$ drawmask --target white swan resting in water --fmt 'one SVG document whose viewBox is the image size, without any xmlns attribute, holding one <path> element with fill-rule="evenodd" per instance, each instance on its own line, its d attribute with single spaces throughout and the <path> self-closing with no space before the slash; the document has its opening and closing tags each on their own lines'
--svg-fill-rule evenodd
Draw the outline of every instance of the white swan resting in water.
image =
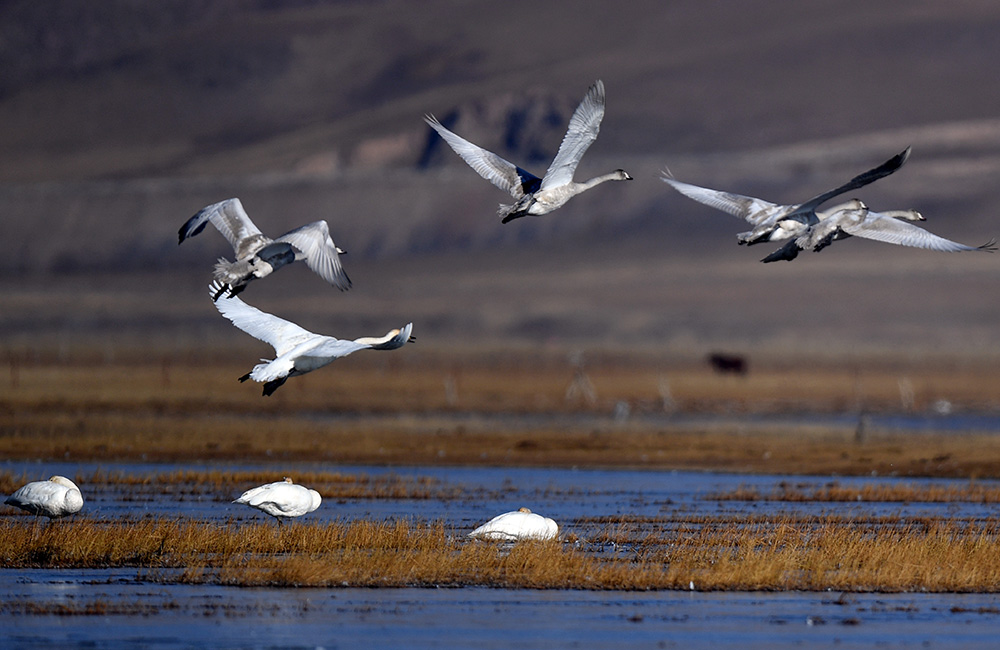
<svg viewBox="0 0 1000 650">
<path fill-rule="evenodd" d="M 922 214 L 914 210 L 896 210 L 879 213 L 870 210 L 862 204 L 834 211 L 826 215 L 783 246 L 763 259 L 764 263 L 780 260 L 794 260 L 800 250 L 810 250 L 817 252 L 828 246 L 833 242 L 854 236 L 899 245 L 943 252 L 985 251 L 990 252 L 995 250 L 995 239 L 977 247 L 957 243 L 934 234 L 909 222 L 926 220 Z"/>
<path fill-rule="evenodd" d="M 499 515 L 469 533 L 470 538 L 490 540 L 507 541 L 526 539 L 547 540 L 555 538 L 558 532 L 558 526 L 554 520 L 531 512 L 528 508 L 521 508 L 517 510 Z"/>
<path fill-rule="evenodd" d="M 205 207 L 189 219 L 179 230 L 179 243 L 200 233 L 210 221 L 234 248 L 236 260 L 232 262 L 220 257 L 215 267 L 214 278 L 225 285 L 223 291 L 228 288 L 230 297 L 239 294 L 250 281 L 267 276 L 283 266 L 303 259 L 307 266 L 329 283 L 342 290 L 350 289 L 351 282 L 342 267 L 338 256 L 345 252 L 334 244 L 326 221 L 320 220 L 292 230 L 273 240 L 263 235 L 250 219 L 238 198 L 233 198 Z"/>
<path fill-rule="evenodd" d="M 264 383 L 263 395 L 270 395 L 290 377 L 307 373 L 322 367 L 341 357 L 363 349 L 388 350 L 395 349 L 415 340 L 412 336 L 412 322 L 400 329 L 394 329 L 381 337 L 364 337 L 353 340 L 343 340 L 313 333 L 291 322 L 261 311 L 247 304 L 236 296 L 223 300 L 212 299 L 218 311 L 240 329 L 254 337 L 271 345 L 275 350 L 276 357 L 272 361 L 265 360 L 239 379 L 242 383 L 249 379 Z M 222 289 L 221 283 L 213 282 L 209 287 L 210 296 L 216 296 Z"/>
<path fill-rule="evenodd" d="M 263 485 L 246 491 L 232 503 L 247 505 L 274 517 L 280 525 L 283 518 L 299 517 L 315 510 L 321 505 L 322 500 L 320 494 L 316 491 L 293 483 L 292 479 L 286 477 L 283 481 Z"/>
<path fill-rule="evenodd" d="M 495 154 L 467 141 L 446 128 L 434 116 L 426 116 L 425 120 L 475 171 L 501 189 L 510 193 L 516 201 L 513 205 L 501 205 L 498 211 L 503 223 L 528 215 L 539 216 L 559 208 L 573 197 L 603 182 L 613 180 L 633 180 L 622 168 L 578 184 L 573 181 L 573 175 L 583 155 L 596 139 L 605 109 L 605 89 L 602 81 L 598 80 L 592 85 L 572 116 L 559 149 L 542 180 Z"/>
<path fill-rule="evenodd" d="M 82 509 L 84 501 L 80 490 L 71 480 L 62 476 L 56 475 L 47 480 L 27 483 L 6 499 L 5 503 L 19 508 L 35 515 L 45 516 L 51 519 L 62 517 L 77 513 Z"/>
<path fill-rule="evenodd" d="M 663 174 L 662 179 L 680 193 L 696 201 L 746 220 L 753 226 L 752 230 L 738 234 L 738 243 L 748 245 L 762 242 L 783 240 L 799 235 L 807 227 L 819 221 L 816 210 L 821 204 L 832 198 L 869 184 L 898 170 L 908 159 L 910 152 L 909 147 L 884 163 L 853 178 L 845 184 L 816 196 L 801 204 L 781 205 L 755 198 L 693 185 L 675 180 L 667 171 Z"/>
</svg>

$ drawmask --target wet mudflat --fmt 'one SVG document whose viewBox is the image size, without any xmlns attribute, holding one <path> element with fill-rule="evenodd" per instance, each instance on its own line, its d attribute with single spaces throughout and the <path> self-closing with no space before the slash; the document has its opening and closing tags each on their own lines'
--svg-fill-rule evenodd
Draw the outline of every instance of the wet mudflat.
<svg viewBox="0 0 1000 650">
<path fill-rule="evenodd" d="M 786 592 L 705 592 L 698 589 L 644 592 L 483 588 L 272 588 L 173 583 L 173 569 L 45 569 L 0 569 L 0 616 L 10 647 L 74 646 L 179 648 L 205 644 L 226 647 L 610 647 L 627 640 L 630 647 L 700 647 L 738 645 L 748 647 L 992 647 L 1000 614 L 1000 596 L 993 594 Z M 531 468 L 396 467 L 289 464 L 280 469 L 292 476 L 323 472 L 361 478 L 372 485 L 421 486 L 399 496 L 328 499 L 308 520 L 373 520 L 442 521 L 450 535 L 461 536 L 496 513 L 525 506 L 559 520 L 563 537 L 599 556 L 631 552 L 603 541 L 600 533 L 621 520 L 664 529 L 673 521 L 770 515 L 834 515 L 859 519 L 892 516 L 902 520 L 932 517 L 979 521 L 991 518 L 996 504 L 967 502 L 830 502 L 731 498 L 735 495 L 820 490 L 832 485 L 861 488 L 865 485 L 962 488 L 969 480 L 874 477 L 797 477 L 701 472 Z M 170 516 L 206 521 L 256 521 L 265 516 L 229 502 L 239 493 L 217 489 L 209 482 L 155 480 L 185 471 L 251 472 L 260 466 L 7 462 L 0 471 L 36 476 L 58 473 L 80 478 L 87 504 L 81 516 L 101 521 L 125 517 Z M 995 481 L 976 481 L 976 486 L 996 487 Z M 21 517 L 5 507 L 4 517 Z"/>
</svg>

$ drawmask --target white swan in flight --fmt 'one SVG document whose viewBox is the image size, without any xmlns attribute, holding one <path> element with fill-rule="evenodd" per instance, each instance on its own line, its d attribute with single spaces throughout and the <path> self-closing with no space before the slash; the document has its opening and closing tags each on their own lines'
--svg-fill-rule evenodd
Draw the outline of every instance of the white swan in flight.
<svg viewBox="0 0 1000 650">
<path fill-rule="evenodd" d="M 274 517 L 280 526 L 283 518 L 299 517 L 315 510 L 321 505 L 322 500 L 320 494 L 316 491 L 293 483 L 292 479 L 286 477 L 283 481 L 267 484 L 248 490 L 231 503 L 247 505 Z"/>
<path fill-rule="evenodd" d="M 50 519 L 62 517 L 77 513 L 82 509 L 84 501 L 80 490 L 71 480 L 62 476 L 56 475 L 47 480 L 27 483 L 5 500 L 5 504 L 12 505 L 35 515 L 45 516 Z"/>
<path fill-rule="evenodd" d="M 512 541 L 524 539 L 549 540 L 555 538 L 558 532 L 558 526 L 554 520 L 531 512 L 528 508 L 522 508 L 518 510 L 501 514 L 473 530 L 468 537 L 478 539 L 505 541 Z"/>
<path fill-rule="evenodd" d="M 275 359 L 258 364 L 247 374 L 238 379 L 243 382 L 249 379 L 264 383 L 262 395 L 269 396 L 290 377 L 307 373 L 322 367 L 340 358 L 362 349 L 389 350 L 398 348 L 416 339 L 411 336 L 412 322 L 400 329 L 393 329 L 382 337 L 364 337 L 353 340 L 343 340 L 313 333 L 291 322 L 261 311 L 247 304 L 237 297 L 220 300 L 213 298 L 225 287 L 217 281 L 209 285 L 209 292 L 218 311 L 240 329 L 254 337 L 271 345 L 275 350 Z"/>
<path fill-rule="evenodd" d="M 755 198 L 693 185 L 675 180 L 667 171 L 661 178 L 680 193 L 696 201 L 746 220 L 753 226 L 752 230 L 738 234 L 738 243 L 748 245 L 762 242 L 783 240 L 800 234 L 803 229 L 816 223 L 819 219 L 815 209 L 829 199 L 869 184 L 898 170 L 908 158 L 912 149 L 908 148 L 882 164 L 855 177 L 843 185 L 820 194 L 801 204 L 781 205 Z"/>
<path fill-rule="evenodd" d="M 943 238 L 909 222 L 926 220 L 922 214 L 914 210 L 897 210 L 882 212 L 873 212 L 861 203 L 861 207 L 850 207 L 835 211 L 808 228 L 781 248 L 761 260 L 766 263 L 781 260 L 794 260 L 800 250 L 810 250 L 817 252 L 828 246 L 833 242 L 855 236 L 887 243 L 936 251 L 947 252 L 981 251 L 992 252 L 996 250 L 995 238 L 978 247 L 965 245 Z"/>
<path fill-rule="evenodd" d="M 225 258 L 219 258 L 214 271 L 214 278 L 223 283 L 231 296 L 239 294 L 250 281 L 267 276 L 282 267 L 295 261 L 304 260 L 307 266 L 329 283 L 344 291 L 351 287 L 351 282 L 342 267 L 339 256 L 345 252 L 334 244 L 326 221 L 320 220 L 292 230 L 273 240 L 262 234 L 250 219 L 238 198 L 232 198 L 205 207 L 189 219 L 179 230 L 179 243 L 200 233 L 210 221 L 234 248 L 236 260 L 232 262 Z"/>
<path fill-rule="evenodd" d="M 574 173 L 584 154 L 597 137 L 605 109 L 605 89 L 602 81 L 598 80 L 592 85 L 572 116 L 560 147 L 544 176 L 540 179 L 497 155 L 462 138 L 446 128 L 433 116 L 425 116 L 425 121 L 440 134 L 453 150 L 480 175 L 501 189 L 510 193 L 516 201 L 513 205 L 500 205 L 498 212 L 504 223 L 528 215 L 539 216 L 550 212 L 562 206 L 574 196 L 606 181 L 633 180 L 622 168 L 578 184 L 572 180 Z"/>
</svg>

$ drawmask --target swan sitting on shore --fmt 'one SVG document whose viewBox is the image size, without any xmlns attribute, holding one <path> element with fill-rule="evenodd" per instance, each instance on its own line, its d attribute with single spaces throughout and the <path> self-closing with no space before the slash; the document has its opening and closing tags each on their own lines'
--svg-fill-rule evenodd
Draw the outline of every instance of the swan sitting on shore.
<svg viewBox="0 0 1000 650">
<path fill-rule="evenodd" d="M 517 510 L 499 515 L 469 533 L 469 538 L 502 541 L 512 541 L 524 539 L 549 540 L 555 538 L 558 532 L 558 526 L 554 520 L 531 512 L 528 508 L 521 508 Z"/>
<path fill-rule="evenodd" d="M 189 219 L 179 230 L 179 243 L 200 233 L 209 222 L 231 243 L 237 260 L 231 262 L 224 257 L 218 259 L 213 277 L 224 285 L 215 299 L 228 290 L 230 297 L 239 294 L 250 281 L 268 276 L 281 267 L 303 259 L 307 266 L 329 283 L 346 292 L 352 285 L 342 266 L 338 257 L 345 252 L 334 244 L 326 221 L 320 220 L 292 230 L 273 240 L 262 234 L 250 219 L 238 198 L 232 198 L 205 207 Z"/>
<path fill-rule="evenodd" d="M 282 481 L 263 485 L 246 491 L 232 503 L 247 505 L 274 517 L 280 526 L 282 519 L 302 516 L 317 509 L 321 505 L 322 499 L 318 492 L 293 483 L 292 479 L 287 477 Z"/>
<path fill-rule="evenodd" d="M 45 516 L 50 519 L 62 517 L 77 513 L 82 509 L 84 501 L 80 490 L 70 479 L 57 475 L 47 480 L 30 482 L 21 487 L 5 500 L 5 504 L 12 505 L 37 516 Z"/>
<path fill-rule="evenodd" d="M 220 313 L 240 329 L 254 337 L 271 345 L 275 350 L 276 358 L 272 360 L 263 360 L 248 373 L 239 378 L 240 383 L 250 379 L 264 383 L 262 395 L 269 396 L 290 377 L 307 373 L 327 365 L 337 359 L 363 349 L 386 350 L 396 349 L 415 339 L 411 336 L 412 322 L 401 329 L 394 329 L 381 337 L 364 337 L 353 340 L 343 340 L 313 333 L 291 322 L 261 311 L 247 304 L 236 296 L 223 300 L 212 299 L 214 304 Z M 216 296 L 223 288 L 220 282 L 215 282 L 209 286 L 210 296 Z"/>
<path fill-rule="evenodd" d="M 606 181 L 633 180 L 622 168 L 578 184 L 573 181 L 573 175 L 584 154 L 596 139 L 605 110 L 605 89 L 602 81 L 598 80 L 592 85 L 572 116 L 560 147 L 544 176 L 540 179 L 514 164 L 462 138 L 446 128 L 433 116 L 425 116 L 425 121 L 440 134 L 453 150 L 484 178 L 503 190 L 509 192 L 516 201 L 513 205 L 500 205 L 498 212 L 503 224 L 526 215 L 540 216 L 559 208 L 576 195 Z"/>
</svg>

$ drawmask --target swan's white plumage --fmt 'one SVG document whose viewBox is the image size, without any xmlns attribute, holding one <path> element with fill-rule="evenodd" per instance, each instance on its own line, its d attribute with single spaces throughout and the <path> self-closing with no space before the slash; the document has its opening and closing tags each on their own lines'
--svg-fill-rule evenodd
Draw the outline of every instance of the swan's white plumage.
<svg viewBox="0 0 1000 650">
<path fill-rule="evenodd" d="M 319 507 L 322 501 L 321 497 L 317 491 L 293 483 L 289 477 L 281 481 L 263 485 L 246 491 L 232 503 L 242 504 L 255 508 L 278 519 L 285 518 L 298 517 L 313 511 Z"/>
<path fill-rule="evenodd" d="M 936 235 L 909 222 L 925 220 L 922 214 L 914 210 L 893 210 L 882 212 L 873 212 L 861 203 L 860 207 L 850 206 L 821 215 L 821 220 L 805 228 L 789 242 L 766 257 L 761 261 L 794 260 L 800 250 L 810 250 L 817 252 L 834 242 L 855 236 L 881 242 L 941 252 L 985 251 L 990 252 L 995 250 L 994 239 L 979 247 L 968 246 Z"/>
<path fill-rule="evenodd" d="M 56 475 L 45 481 L 30 482 L 20 488 L 5 500 L 6 504 L 20 508 L 36 515 L 40 515 L 52 518 L 64 517 L 79 512 L 82 508 L 84 501 L 80 490 L 70 479 Z"/>
<path fill-rule="evenodd" d="M 605 109 L 605 89 L 602 81 L 598 80 L 591 87 L 572 115 L 565 134 L 558 151 L 542 179 L 540 189 L 544 190 L 566 185 L 572 182 L 575 171 L 583 156 L 598 136 Z"/>
<path fill-rule="evenodd" d="M 555 521 L 532 512 L 526 508 L 522 508 L 517 511 L 508 512 L 497 516 L 469 533 L 469 537 L 479 539 L 506 541 L 513 541 L 523 539 L 549 540 L 555 538 L 558 532 L 558 526 Z"/>
<path fill-rule="evenodd" d="M 675 180 L 668 172 L 663 173 L 662 180 L 687 197 L 714 208 L 744 219 L 753 226 L 753 230 L 738 234 L 738 243 L 748 244 L 785 239 L 795 236 L 805 228 L 819 221 L 816 210 L 823 202 L 852 190 L 860 188 L 897 171 L 909 159 L 910 147 L 876 167 L 856 176 L 843 185 L 820 194 L 801 204 L 781 205 L 756 198 L 697 186 Z"/>
<path fill-rule="evenodd" d="M 332 240 L 327 222 L 322 220 L 302 226 L 273 239 L 262 234 L 249 217 L 238 198 L 232 198 L 205 207 L 189 219 L 179 230 L 179 243 L 200 233 L 209 222 L 232 244 L 236 258 L 232 263 L 222 257 L 216 267 L 216 279 L 228 284 L 234 289 L 240 289 L 252 280 L 267 276 L 282 266 L 303 259 L 308 267 L 329 283 L 342 290 L 350 289 L 351 283 L 339 260 L 339 254 L 343 252 Z M 284 248 L 273 244 L 287 244 Z"/>
<path fill-rule="evenodd" d="M 605 89 L 602 81 L 598 80 L 592 85 L 572 116 L 559 149 L 543 178 L 539 178 L 499 156 L 468 141 L 446 128 L 433 116 L 425 116 L 425 120 L 466 163 L 482 176 L 517 200 L 514 205 L 501 205 L 499 210 L 503 223 L 525 215 L 539 216 L 559 208 L 574 196 L 601 183 L 611 180 L 631 180 L 631 176 L 619 169 L 581 183 L 573 182 L 573 176 L 581 159 L 598 135 L 605 108 Z"/>
<path fill-rule="evenodd" d="M 941 237 L 896 216 L 866 210 L 862 211 L 843 211 L 831 220 L 845 234 L 881 242 L 942 252 L 957 252 L 983 250 L 988 251 L 994 250 L 992 241 L 980 246 L 969 246 Z"/>
<path fill-rule="evenodd" d="M 393 329 L 381 337 L 364 337 L 353 340 L 345 340 L 313 333 L 291 322 L 260 310 L 247 304 L 236 296 L 212 301 L 218 311 L 238 328 L 273 347 L 276 355 L 275 359 L 258 364 L 241 381 L 248 379 L 265 383 L 264 394 L 270 395 L 289 377 L 306 373 L 324 366 L 339 358 L 363 349 L 389 350 L 398 348 L 413 340 L 411 323 L 399 329 Z M 222 287 L 221 283 L 215 282 L 209 286 L 210 296 L 216 296 Z"/>
</svg>

